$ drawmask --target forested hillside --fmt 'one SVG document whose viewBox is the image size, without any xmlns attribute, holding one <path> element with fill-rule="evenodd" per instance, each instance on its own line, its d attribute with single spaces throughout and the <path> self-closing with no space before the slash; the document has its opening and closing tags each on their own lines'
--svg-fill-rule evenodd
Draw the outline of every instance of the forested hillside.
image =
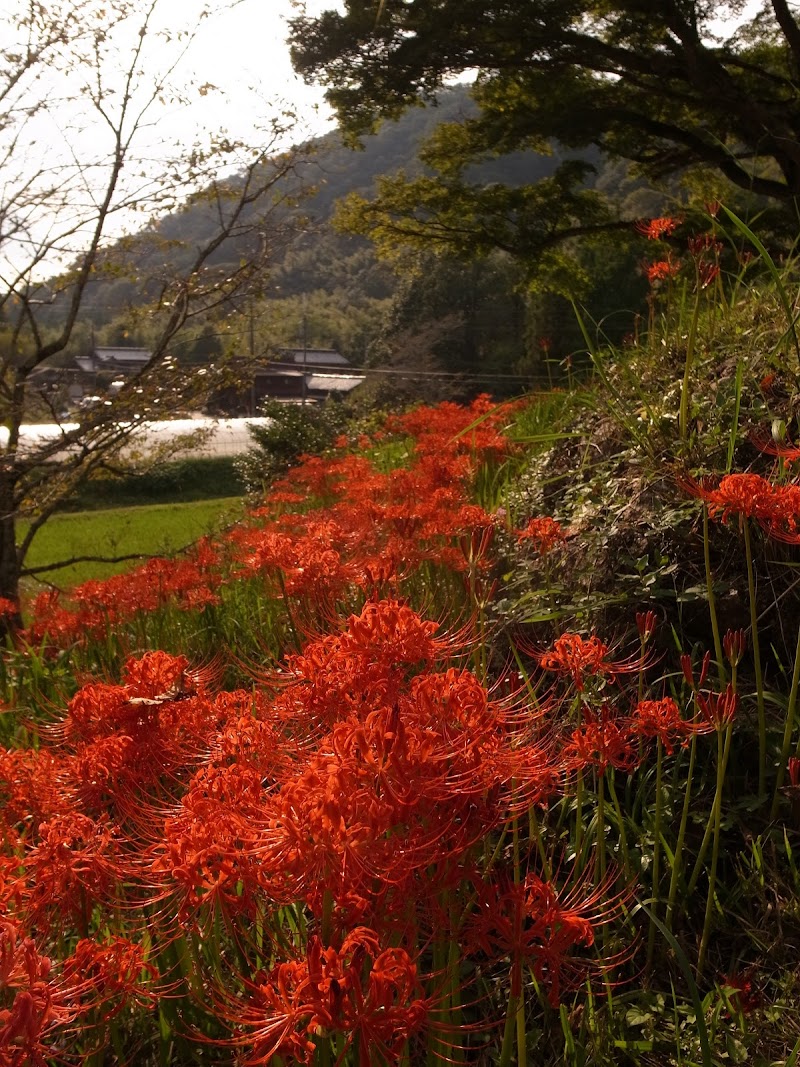
<svg viewBox="0 0 800 1067">
<path fill-rule="evenodd" d="M 427 173 L 419 153 L 436 128 L 477 113 L 467 85 L 444 90 L 434 104 L 411 109 L 396 121 L 387 121 L 353 148 L 336 131 L 297 149 L 292 181 L 283 182 L 274 231 L 229 241 L 215 253 L 214 268 L 233 272 L 239 262 L 255 253 L 254 241 L 267 241 L 271 269 L 263 280 L 261 296 L 208 318 L 185 336 L 176 355 L 183 361 L 202 364 L 225 353 L 266 354 L 282 345 L 310 344 L 336 347 L 356 364 L 389 367 L 401 392 L 397 372 L 409 369 L 471 373 L 473 384 L 500 392 L 518 391 L 532 372 L 542 376 L 581 343 L 570 305 L 565 299 L 531 290 L 526 270 L 514 257 L 499 251 L 467 264 L 454 258 L 438 258 L 434 267 L 426 254 L 380 259 L 372 242 L 344 229 L 347 221 L 339 206 L 347 197 L 371 198 L 379 177 L 401 173 L 411 178 Z M 212 206 L 201 195 L 134 236 L 111 246 L 91 288 L 84 322 L 64 360 L 94 339 L 106 343 L 147 344 L 152 302 L 158 300 L 161 281 L 174 267 L 187 264 L 193 248 L 213 226 Z M 624 308 L 606 327 L 617 338 L 629 330 L 634 311 L 641 310 L 647 284 L 633 268 L 642 243 L 631 234 L 612 251 L 604 247 L 600 266 L 590 246 L 584 253 L 586 276 L 582 298 L 596 321 Z M 555 146 L 550 155 L 524 150 L 474 166 L 473 179 L 521 187 L 547 177 L 569 154 Z M 663 203 L 663 196 L 596 154 L 589 154 L 586 181 L 619 197 L 621 211 L 646 215 Z M 542 358 L 549 354 L 552 367 L 544 368 Z"/>
</svg>

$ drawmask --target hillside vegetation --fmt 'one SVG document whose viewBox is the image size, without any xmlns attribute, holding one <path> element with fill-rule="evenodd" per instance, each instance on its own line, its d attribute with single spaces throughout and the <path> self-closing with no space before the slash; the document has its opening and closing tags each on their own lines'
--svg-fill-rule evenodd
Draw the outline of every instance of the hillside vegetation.
<svg viewBox="0 0 800 1067">
<path fill-rule="evenodd" d="M 795 1065 L 799 1054 L 800 647 L 796 575 L 800 522 L 796 310 L 800 281 L 794 262 L 777 268 L 745 225 L 721 207 L 701 232 L 664 217 L 648 221 L 651 320 L 620 349 L 583 317 L 587 374 L 514 403 L 422 406 L 343 433 L 323 455 L 307 456 L 274 481 L 246 519 L 176 559 L 153 559 L 128 574 L 41 596 L 2 662 L 3 900 L 0 1046 L 9 1062 L 185 1064 L 423 1064 Z"/>
<path fill-rule="evenodd" d="M 544 371 L 539 340 L 547 337 L 553 345 L 552 366 L 581 342 L 566 300 L 528 292 L 526 265 L 499 250 L 469 263 L 456 257 L 431 260 L 425 255 L 380 258 L 373 243 L 352 232 L 341 207 L 350 198 L 372 198 L 380 177 L 401 173 L 412 178 L 429 172 L 420 155 L 433 133 L 477 113 L 467 86 L 441 91 L 434 105 L 415 107 L 362 138 L 359 151 L 343 143 L 339 132 L 314 140 L 301 151 L 301 159 L 274 195 L 284 203 L 269 234 L 270 268 L 260 295 L 195 325 L 175 350 L 179 361 L 200 366 L 229 354 L 271 354 L 282 345 L 331 345 L 357 364 L 424 369 L 466 374 L 466 395 L 482 388 L 500 389 L 503 375 L 510 376 L 505 390 L 518 392 Z M 197 195 L 180 210 L 164 216 L 144 231 L 111 246 L 88 291 L 83 325 L 61 360 L 66 362 L 91 343 L 146 345 L 152 328 L 153 279 L 182 268 L 214 225 L 213 206 Z M 616 252 L 603 251 L 601 272 L 597 249 L 586 249 L 583 299 L 597 319 L 622 311 L 607 327 L 617 339 L 629 330 L 635 311 L 641 307 L 647 285 L 633 268 L 642 246 L 636 237 L 622 235 Z M 646 215 L 658 211 L 665 198 L 621 165 L 587 150 L 586 184 L 612 195 L 621 214 Z M 520 151 L 476 164 L 469 173 L 476 181 L 520 187 L 548 177 L 572 154 L 554 144 L 550 152 Z M 214 257 L 214 267 L 234 270 L 242 257 L 252 256 L 255 234 L 225 243 Z M 613 299 L 608 286 L 609 272 L 614 275 Z"/>
</svg>

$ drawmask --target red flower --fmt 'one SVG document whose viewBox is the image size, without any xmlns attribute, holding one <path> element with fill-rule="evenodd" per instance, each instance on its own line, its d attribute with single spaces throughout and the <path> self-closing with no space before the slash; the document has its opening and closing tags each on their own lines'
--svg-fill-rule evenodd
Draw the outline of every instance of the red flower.
<svg viewBox="0 0 800 1067">
<path fill-rule="evenodd" d="M 703 234 L 694 236 L 688 238 L 687 243 L 690 252 L 693 257 L 698 258 L 702 257 L 706 252 L 711 251 L 716 256 L 722 251 L 723 247 L 722 242 L 710 234 Z"/>
<path fill-rule="evenodd" d="M 755 519 L 762 527 L 769 537 L 795 544 L 800 538 L 800 485 L 795 483 L 774 484 L 757 474 L 743 473 L 724 476 L 715 488 L 706 481 L 700 482 L 690 478 L 681 478 L 681 483 L 688 492 L 706 501 L 712 518 L 720 517 L 724 521 L 734 516 Z"/>
<path fill-rule="evenodd" d="M 679 219 L 671 217 L 660 217 L 647 220 L 641 220 L 636 223 L 636 228 L 639 233 L 651 240 L 657 240 L 672 234 L 679 224 Z"/>
<path fill-rule="evenodd" d="M 593 765 L 602 775 L 610 765 L 621 770 L 629 771 L 635 767 L 639 759 L 637 747 L 634 741 L 634 725 L 631 719 L 619 715 L 611 704 L 604 703 L 598 715 L 585 704 L 583 708 L 583 724 L 572 735 L 564 751 L 566 761 L 581 770 Z"/>
<path fill-rule="evenodd" d="M 546 555 L 558 544 L 566 542 L 566 533 L 560 524 L 550 516 L 530 519 L 525 528 L 515 534 L 518 541 L 529 541 L 541 555 Z"/>
<path fill-rule="evenodd" d="M 720 268 L 719 264 L 712 263 L 705 261 L 700 261 L 698 265 L 699 284 L 701 289 L 707 288 L 720 274 Z"/>
<path fill-rule="evenodd" d="M 76 812 L 68 812 L 39 826 L 39 842 L 26 856 L 26 866 L 32 883 L 28 892 L 27 907 L 34 922 L 43 925 L 53 925 L 61 932 L 73 921 L 85 934 L 94 904 L 109 902 L 115 895 L 115 888 L 120 878 L 118 831 L 105 817 L 97 821 Z"/>
<path fill-rule="evenodd" d="M 696 693 L 697 705 L 703 717 L 711 726 L 714 730 L 721 730 L 728 726 L 734 719 L 738 706 L 738 694 L 734 692 L 730 682 L 723 693 Z"/>
<path fill-rule="evenodd" d="M 666 259 L 643 265 L 645 273 L 651 285 L 674 276 L 678 273 L 681 267 L 681 263 L 669 257 Z"/>
<path fill-rule="evenodd" d="M 744 630 L 740 629 L 735 631 L 730 630 L 726 631 L 722 641 L 723 650 L 725 655 L 732 667 L 735 667 L 740 661 L 747 646 L 746 634 Z"/>
<path fill-rule="evenodd" d="M 732 1005 L 738 1011 L 745 1015 L 760 1007 L 762 1003 L 762 997 L 754 982 L 755 968 L 750 968 L 743 972 L 733 972 L 720 976 L 720 984 L 724 990 L 728 991 Z"/>
<path fill-rule="evenodd" d="M 274 1056 L 285 1056 L 288 1062 L 310 1064 L 315 1051 L 314 1037 L 321 1032 L 343 1034 L 345 1050 L 356 1043 L 361 1050 L 360 1064 L 373 1063 L 370 1054 L 389 1064 L 397 1062 L 409 1037 L 420 1030 L 426 1021 L 429 1008 L 418 978 L 416 964 L 403 948 L 381 948 L 377 934 L 361 926 L 348 934 L 340 948 L 324 947 L 316 935 L 310 936 L 305 958 L 287 961 L 276 966 L 272 971 L 246 983 L 247 1000 L 234 999 L 226 992 L 220 992 L 220 1007 L 242 1032 L 232 1042 L 244 1051 L 239 1062 L 244 1066 L 268 1063 Z"/>
<path fill-rule="evenodd" d="M 639 702 L 634 712 L 634 731 L 644 738 L 659 738 L 668 754 L 673 754 L 675 742 L 683 742 L 690 733 L 694 732 L 692 724 L 684 720 L 676 703 L 670 696 L 657 700 L 645 700 Z"/>
<path fill-rule="evenodd" d="M 549 652 L 536 654 L 539 664 L 543 669 L 561 674 L 570 675 L 578 691 L 583 691 L 587 677 L 604 677 L 612 678 L 618 674 L 637 669 L 641 661 L 641 656 L 634 660 L 627 660 L 614 662 L 609 659 L 610 649 L 595 635 L 585 638 L 576 633 L 566 633 L 557 638 Z"/>
<path fill-rule="evenodd" d="M 477 902 L 466 928 L 464 940 L 467 953 L 487 956 L 490 962 L 511 959 L 511 992 L 518 993 L 521 987 L 523 969 L 529 967 L 537 979 L 547 988 L 548 1000 L 553 1007 L 558 1007 L 563 986 L 574 987 L 584 980 L 587 972 L 594 967 L 606 971 L 610 962 L 580 957 L 579 950 L 593 946 L 597 930 L 617 918 L 624 903 L 624 897 L 612 891 L 613 875 L 594 887 L 590 886 L 591 872 L 584 872 L 573 884 L 560 887 L 531 872 L 520 885 L 502 876 L 496 881 L 476 884 Z"/>
</svg>

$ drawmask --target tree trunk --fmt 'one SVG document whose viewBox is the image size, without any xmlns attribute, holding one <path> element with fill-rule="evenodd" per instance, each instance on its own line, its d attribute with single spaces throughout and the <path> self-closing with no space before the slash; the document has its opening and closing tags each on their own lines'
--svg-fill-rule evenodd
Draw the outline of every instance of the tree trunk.
<svg viewBox="0 0 800 1067">
<path fill-rule="evenodd" d="M 16 525 L 15 478 L 8 472 L 0 472 L 0 597 L 6 598 L 19 605 L 20 561 L 18 557 L 16 541 Z M 18 607 L 16 614 L 0 616 L 0 639 L 20 628 L 23 622 Z"/>
</svg>

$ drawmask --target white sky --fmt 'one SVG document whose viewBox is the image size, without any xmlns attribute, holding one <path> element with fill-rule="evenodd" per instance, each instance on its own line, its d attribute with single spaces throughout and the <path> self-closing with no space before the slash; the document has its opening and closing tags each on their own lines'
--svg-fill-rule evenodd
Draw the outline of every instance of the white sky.
<svg viewBox="0 0 800 1067">
<path fill-rule="evenodd" d="M 293 72 L 285 39 L 289 30 L 285 20 L 298 12 L 289 0 L 240 0 L 232 9 L 202 21 L 191 50 L 191 67 L 201 84 L 207 80 L 219 88 L 208 92 L 198 109 L 198 119 L 212 126 L 227 126 L 232 134 L 246 137 L 261 116 L 254 98 L 263 100 L 265 115 L 270 101 L 281 101 L 293 106 L 313 135 L 331 129 L 333 122 L 321 89 L 307 86 Z M 173 24 L 180 27 L 179 12 L 185 12 L 184 27 L 196 25 L 197 0 L 169 0 L 169 13 Z M 310 15 L 335 6 L 335 0 L 310 0 L 307 5 Z"/>
<path fill-rule="evenodd" d="M 156 0 L 133 83 L 132 98 L 135 134 L 116 202 L 130 195 L 144 206 L 168 177 L 186 181 L 189 148 L 218 134 L 258 149 L 276 150 L 301 143 L 334 127 L 320 87 L 307 87 L 292 71 L 287 43 L 287 18 L 299 12 L 292 0 Z M 91 226 L 114 151 L 114 137 L 92 100 L 100 71 L 104 108 L 116 117 L 148 0 L 135 0 L 138 15 L 112 28 L 108 12 L 118 0 L 51 0 L 44 8 L 56 17 L 58 26 L 69 25 L 62 13 L 86 5 L 80 27 L 104 32 L 102 62 L 89 57 L 70 62 L 75 50 L 34 66 L 17 85 L 12 76 L 20 55 L 26 54 L 25 26 L 17 21 L 28 9 L 28 0 L 0 0 L 0 92 L 14 86 L 0 101 L 0 232 L 10 233 L 9 218 L 26 222 L 0 249 L 0 288 L 27 272 L 26 263 L 51 270 L 59 258 L 68 263 Z M 145 219 L 121 208 L 110 219 L 105 233 L 110 237 L 143 224 Z M 250 153 L 215 155 L 211 174 L 238 170 L 252 158 Z M 270 123 L 289 107 L 298 115 L 276 142 Z M 309 14 L 332 6 L 331 0 L 308 0 Z M 153 88 L 162 82 L 168 86 L 161 98 L 152 102 Z M 218 9 L 206 19 L 200 16 L 209 5 Z M 85 55 L 91 42 L 79 45 Z"/>
</svg>

